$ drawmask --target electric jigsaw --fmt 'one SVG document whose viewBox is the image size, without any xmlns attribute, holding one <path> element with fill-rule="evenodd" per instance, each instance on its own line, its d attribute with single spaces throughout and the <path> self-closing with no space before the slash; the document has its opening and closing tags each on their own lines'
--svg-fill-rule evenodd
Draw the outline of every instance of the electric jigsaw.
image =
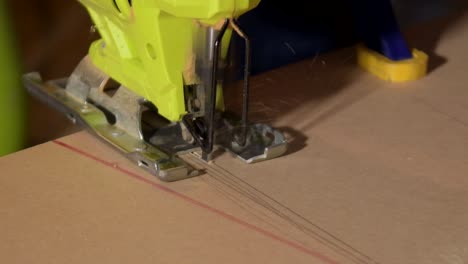
<svg viewBox="0 0 468 264">
<path fill-rule="evenodd" d="M 87 55 L 79 64 L 69 78 L 44 82 L 38 73 L 31 73 L 24 76 L 25 85 L 31 93 L 64 113 L 74 122 L 85 126 L 96 135 L 119 150 L 138 165 L 165 181 L 174 181 L 198 175 L 199 172 L 179 158 L 179 154 L 201 150 L 203 160 L 212 160 L 215 147 L 231 152 L 246 162 L 251 163 L 277 157 L 285 153 L 287 145 L 285 138 L 280 132 L 265 124 L 250 124 L 248 119 L 250 62 L 251 52 L 249 39 L 237 23 L 236 18 L 257 6 L 261 0 L 79 0 L 87 9 L 101 38 L 92 44 Z M 228 64 L 230 44 L 235 33 L 244 43 L 242 106 L 240 118 L 228 118 L 224 112 L 223 75 Z"/>
</svg>

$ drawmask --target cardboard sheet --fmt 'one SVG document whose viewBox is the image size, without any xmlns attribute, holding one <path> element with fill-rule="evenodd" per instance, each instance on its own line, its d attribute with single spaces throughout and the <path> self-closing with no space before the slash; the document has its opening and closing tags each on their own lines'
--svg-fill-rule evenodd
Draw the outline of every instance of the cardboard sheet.
<svg viewBox="0 0 468 264">
<path fill-rule="evenodd" d="M 318 57 L 255 77 L 253 83 L 252 117 L 258 121 L 270 122 L 287 133 L 290 143 L 288 156 L 259 164 L 247 165 L 225 154 L 212 164 L 203 163 L 191 154 L 184 156 L 186 161 L 206 171 L 203 176 L 179 182 L 166 184 L 140 170 L 108 147 L 83 132 L 20 152 L 0 159 L 0 262 L 5 263 L 440 263 L 455 264 L 468 262 L 468 88 L 468 55 L 465 51 L 468 41 L 468 15 L 462 15 L 415 29 L 410 34 L 411 43 L 433 55 L 432 73 L 418 82 L 403 84 L 386 84 L 356 67 L 353 49 L 349 49 Z"/>
</svg>

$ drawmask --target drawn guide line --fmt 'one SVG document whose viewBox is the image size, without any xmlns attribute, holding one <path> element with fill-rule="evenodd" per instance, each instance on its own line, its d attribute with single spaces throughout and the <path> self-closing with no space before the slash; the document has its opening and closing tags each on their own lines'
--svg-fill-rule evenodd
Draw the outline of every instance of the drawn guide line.
<svg viewBox="0 0 468 264">
<path fill-rule="evenodd" d="M 195 206 L 210 212 L 218 216 L 237 224 L 280 243 L 317 259 L 327 264 L 338 264 L 338 262 L 318 252 L 308 248 L 300 244 L 284 238 L 262 228 L 247 222 L 235 216 L 215 208 L 209 205 L 194 199 L 190 197 L 161 184 L 152 181 L 136 173 L 121 167 L 109 161 L 97 157 L 80 149 L 58 140 L 54 140 L 53 143 L 88 158 L 122 173 L 132 178 L 173 196 L 185 201 Z"/>
</svg>

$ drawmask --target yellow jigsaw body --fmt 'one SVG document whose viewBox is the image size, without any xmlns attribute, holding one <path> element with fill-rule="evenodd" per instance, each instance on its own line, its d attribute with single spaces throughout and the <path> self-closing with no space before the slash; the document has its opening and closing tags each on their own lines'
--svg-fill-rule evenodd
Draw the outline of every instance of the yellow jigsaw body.
<svg viewBox="0 0 468 264">
<path fill-rule="evenodd" d="M 287 141 L 283 134 L 269 125 L 249 122 L 249 95 L 252 45 L 249 38 L 237 23 L 236 18 L 259 4 L 260 0 L 79 0 L 87 9 L 102 38 L 91 44 L 89 53 L 78 65 L 67 79 L 52 80 L 44 82 L 38 73 L 26 74 L 23 78 L 29 92 L 66 115 L 73 122 L 83 126 L 99 138 L 119 151 L 138 166 L 164 181 L 170 182 L 197 176 L 204 173 L 181 159 L 178 155 L 201 150 L 201 158 L 206 161 L 212 160 L 223 150 L 230 152 L 246 163 L 255 163 L 279 157 L 287 152 Z M 235 68 L 235 63 L 228 58 L 229 48 L 237 49 L 236 45 L 230 45 L 233 33 L 243 40 L 243 76 L 241 118 L 224 111 L 223 82 L 230 80 L 225 75 Z"/>
<path fill-rule="evenodd" d="M 216 27 L 223 19 L 236 17 L 257 6 L 261 0 L 115 0 L 78 0 L 86 7 L 102 38 L 91 45 L 89 55 L 93 63 L 101 70 L 126 87 L 154 104 L 157 108 L 160 115 L 172 121 L 178 121 L 186 112 L 184 100 L 184 85 L 189 85 L 196 81 L 193 71 L 194 50 L 194 36 L 202 27 L 211 26 Z M 228 41 L 223 41 L 223 51 L 227 51 Z M 230 38 L 230 34 L 226 34 L 224 38 Z"/>
</svg>

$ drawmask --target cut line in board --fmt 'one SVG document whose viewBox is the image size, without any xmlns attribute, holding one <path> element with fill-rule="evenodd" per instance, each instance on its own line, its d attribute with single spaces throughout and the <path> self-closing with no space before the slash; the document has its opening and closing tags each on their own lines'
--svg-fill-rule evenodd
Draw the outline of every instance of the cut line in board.
<svg viewBox="0 0 468 264">
<path fill-rule="evenodd" d="M 71 151 L 122 173 L 134 179 L 151 186 L 157 189 L 180 199 L 191 204 L 192 205 L 210 212 L 216 215 L 246 228 L 252 231 L 262 235 L 305 254 L 310 256 L 327 264 L 338 264 L 340 263 L 321 253 L 306 247 L 300 244 L 277 235 L 269 231 L 255 225 L 247 222 L 235 216 L 213 207 L 205 203 L 199 201 L 164 185 L 152 181 L 130 170 L 123 168 L 112 162 L 102 159 L 82 150 L 59 140 L 54 140 L 53 143 Z"/>
</svg>

